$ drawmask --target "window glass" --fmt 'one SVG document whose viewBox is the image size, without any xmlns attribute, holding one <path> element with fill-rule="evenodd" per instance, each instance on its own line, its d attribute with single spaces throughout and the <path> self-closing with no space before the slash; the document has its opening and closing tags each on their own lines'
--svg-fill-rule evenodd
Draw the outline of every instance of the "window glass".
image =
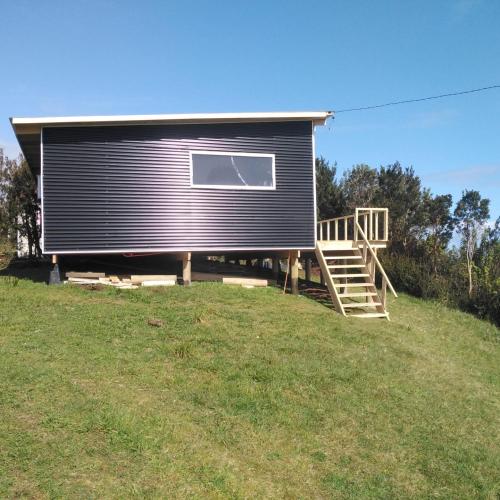
<svg viewBox="0 0 500 500">
<path fill-rule="evenodd" d="M 206 153 L 192 152 L 192 186 L 215 187 L 221 187 L 254 188 L 270 189 L 274 188 L 274 155 L 218 153 Z"/>
</svg>

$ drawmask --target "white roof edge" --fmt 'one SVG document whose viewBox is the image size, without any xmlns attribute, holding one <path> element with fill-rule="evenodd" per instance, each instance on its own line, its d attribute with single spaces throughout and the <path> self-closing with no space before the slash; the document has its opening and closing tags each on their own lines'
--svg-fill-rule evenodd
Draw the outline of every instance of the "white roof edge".
<svg viewBox="0 0 500 500">
<path fill-rule="evenodd" d="M 326 120 L 333 114 L 331 111 L 316 111 L 314 112 L 259 112 L 237 113 L 205 113 L 183 114 L 162 114 L 140 115 L 81 116 L 45 117 L 13 117 L 10 119 L 13 126 L 20 125 L 46 125 L 69 124 L 73 125 L 80 124 L 84 125 L 87 124 L 144 123 L 189 122 L 193 123 L 200 122 L 228 122 L 277 121 L 282 120 L 287 121 L 310 120 L 319 125 L 324 124 Z"/>
</svg>

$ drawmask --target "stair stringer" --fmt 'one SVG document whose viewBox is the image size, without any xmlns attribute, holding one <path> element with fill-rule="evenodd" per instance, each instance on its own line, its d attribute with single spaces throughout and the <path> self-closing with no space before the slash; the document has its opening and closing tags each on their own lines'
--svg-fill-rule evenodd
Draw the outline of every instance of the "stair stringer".
<svg viewBox="0 0 500 500">
<path fill-rule="evenodd" d="M 324 256 L 321 246 L 318 241 L 315 250 L 316 258 L 320 266 L 321 271 L 332 299 L 333 304 L 335 308 L 338 312 L 344 316 L 346 316 L 346 313 L 342 304 L 341 300 L 338 296 L 338 292 L 335 286 Z"/>
<path fill-rule="evenodd" d="M 383 304 L 382 297 L 381 299 L 380 293 L 375 284 L 375 281 L 367 262 L 364 256 L 362 251 L 355 245 L 353 245 L 354 252 L 358 252 L 361 260 L 364 264 L 364 272 L 370 274 L 369 280 L 372 285 L 370 287 L 366 287 L 367 291 L 374 293 L 377 295 L 370 298 L 375 299 L 375 301 Z M 382 305 L 377 306 L 373 306 L 376 308 L 377 312 L 382 313 L 387 315 L 387 320 L 389 320 L 390 322 L 388 310 Z"/>
</svg>

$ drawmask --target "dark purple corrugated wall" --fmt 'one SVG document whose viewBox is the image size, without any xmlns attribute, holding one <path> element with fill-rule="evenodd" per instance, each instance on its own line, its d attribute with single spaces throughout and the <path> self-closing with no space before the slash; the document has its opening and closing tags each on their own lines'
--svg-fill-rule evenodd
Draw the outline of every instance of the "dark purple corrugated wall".
<svg viewBox="0 0 500 500">
<path fill-rule="evenodd" d="M 95 127 L 47 127 L 43 129 L 43 232 L 45 253 L 148 251 L 153 250 L 173 251 L 178 250 L 205 251 L 214 250 L 314 248 L 314 188 L 312 126 L 311 122 L 101 126 Z M 275 154 L 276 191 L 190 188 L 189 150 L 205 150 Z"/>
</svg>

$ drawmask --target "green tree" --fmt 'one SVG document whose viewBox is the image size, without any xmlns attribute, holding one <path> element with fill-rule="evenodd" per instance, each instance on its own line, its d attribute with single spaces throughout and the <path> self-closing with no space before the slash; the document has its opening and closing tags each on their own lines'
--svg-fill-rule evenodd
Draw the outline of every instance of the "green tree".
<svg viewBox="0 0 500 500">
<path fill-rule="evenodd" d="M 489 228 L 487 230 L 485 234 L 487 238 L 488 244 L 493 245 L 496 243 L 500 242 L 500 215 L 496 220 L 494 224 Z"/>
<path fill-rule="evenodd" d="M 359 164 L 354 166 L 349 170 L 345 172 L 340 185 L 345 199 L 346 208 L 349 213 L 354 213 L 355 208 L 371 207 L 378 190 L 378 183 L 377 170 L 365 164 Z"/>
<path fill-rule="evenodd" d="M 15 244 L 18 235 L 27 239 L 29 256 L 41 256 L 40 239 L 40 230 L 38 224 L 39 208 L 36 189 L 36 182 L 25 159 L 21 156 L 16 160 L 4 159 L 0 176 L 0 233 L 7 239 Z"/>
<path fill-rule="evenodd" d="M 454 219 L 451 212 L 452 204 L 452 196 L 449 194 L 432 196 L 429 191 L 424 191 L 422 202 L 423 206 L 422 208 L 425 219 L 425 234 L 426 238 L 425 245 L 427 253 L 430 257 L 434 275 L 437 275 L 437 266 L 439 258 L 445 253 L 448 244 L 453 234 L 454 226 Z"/>
<path fill-rule="evenodd" d="M 409 255 L 414 251 L 423 234 L 425 226 L 425 212 L 423 208 L 421 183 L 420 179 L 415 173 L 413 167 L 404 168 L 397 162 L 390 165 L 380 167 L 378 174 L 378 188 L 374 202 L 377 206 L 389 208 L 390 220 L 390 252 L 395 253 L 402 253 Z"/>
<path fill-rule="evenodd" d="M 481 198 L 480 192 L 473 190 L 466 190 L 462 192 L 462 197 L 458 202 L 454 213 L 457 223 L 457 227 L 461 236 L 462 242 L 462 250 L 465 256 L 469 283 L 468 292 L 470 297 L 473 291 L 473 273 L 474 259 L 479 241 L 483 235 L 486 223 L 489 217 L 489 199 Z"/>
<path fill-rule="evenodd" d="M 343 214 L 344 208 L 344 200 L 341 189 L 336 179 L 336 164 L 332 165 L 322 157 L 316 159 L 316 192 L 318 216 L 318 220 L 333 218 Z"/>
</svg>

